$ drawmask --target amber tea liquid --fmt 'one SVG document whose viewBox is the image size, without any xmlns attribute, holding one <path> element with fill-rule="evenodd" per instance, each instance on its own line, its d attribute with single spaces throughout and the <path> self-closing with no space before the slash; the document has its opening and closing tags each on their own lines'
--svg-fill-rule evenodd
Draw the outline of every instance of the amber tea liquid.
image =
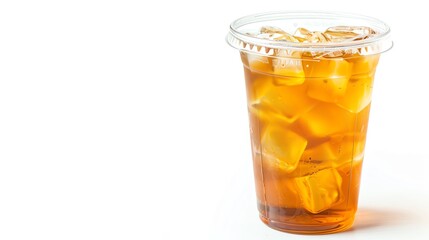
<svg viewBox="0 0 429 240">
<path fill-rule="evenodd" d="M 270 226 L 277 229 L 303 233 L 307 230 L 312 233 L 316 232 L 323 233 L 341 231 L 352 226 L 357 207 L 361 169 L 362 165 L 375 69 L 378 61 L 378 55 L 366 56 L 355 55 L 342 58 L 318 58 L 306 57 L 285 59 L 252 55 L 242 53 L 247 91 L 255 179 L 258 204 L 261 219 Z"/>
</svg>

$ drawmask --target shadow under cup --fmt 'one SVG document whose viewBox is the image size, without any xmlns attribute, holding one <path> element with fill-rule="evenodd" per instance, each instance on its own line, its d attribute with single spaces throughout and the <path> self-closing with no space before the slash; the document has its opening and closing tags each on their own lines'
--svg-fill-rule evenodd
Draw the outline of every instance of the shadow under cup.
<svg viewBox="0 0 429 240">
<path fill-rule="evenodd" d="M 255 181 L 260 217 L 268 226 L 282 231 L 307 234 L 324 233 L 332 233 L 346 230 L 352 226 L 357 208 L 360 178 L 365 145 L 374 76 L 380 54 L 390 49 L 392 45 L 389 36 L 389 27 L 379 20 L 359 15 L 342 14 L 321 12 L 277 12 L 249 16 L 238 19 L 232 23 L 227 39 L 228 43 L 239 51 L 244 67 L 249 115 Z M 370 37 L 361 37 L 354 41 L 318 42 L 296 42 L 263 38 L 256 36 L 263 26 L 278 27 L 289 33 L 294 33 L 298 27 L 321 32 L 333 26 L 366 26 L 377 32 Z"/>
</svg>

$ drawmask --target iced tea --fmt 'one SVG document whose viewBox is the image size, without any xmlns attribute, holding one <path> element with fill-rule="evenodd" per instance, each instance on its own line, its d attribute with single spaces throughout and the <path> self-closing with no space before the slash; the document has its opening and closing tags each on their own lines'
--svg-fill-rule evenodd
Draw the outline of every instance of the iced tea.
<svg viewBox="0 0 429 240">
<path fill-rule="evenodd" d="M 269 226 L 284 231 L 302 233 L 329 233 L 342 231 L 352 226 L 358 201 L 360 178 L 365 146 L 374 76 L 380 53 L 379 49 L 374 50 L 374 46 L 362 45 L 358 47 L 330 49 L 331 44 L 363 41 L 379 34 L 370 27 L 354 26 L 331 26 L 321 32 L 299 27 L 293 32 L 288 32 L 280 28 L 266 25 L 259 28 L 259 32 L 247 33 L 251 37 L 289 43 L 291 48 L 280 48 L 253 44 L 242 40 L 240 52 L 245 75 L 255 180 L 258 205 L 261 219 Z M 315 50 L 311 49 L 312 43 L 316 46 Z M 300 48 L 300 44 L 308 47 Z"/>
</svg>

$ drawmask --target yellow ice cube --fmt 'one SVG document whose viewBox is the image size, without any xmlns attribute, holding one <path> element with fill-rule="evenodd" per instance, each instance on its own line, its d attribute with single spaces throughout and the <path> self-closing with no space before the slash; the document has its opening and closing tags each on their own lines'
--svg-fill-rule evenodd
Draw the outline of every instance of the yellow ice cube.
<svg viewBox="0 0 429 240">
<path fill-rule="evenodd" d="M 353 113 L 359 112 L 367 106 L 371 102 L 371 98 L 373 86 L 373 75 L 362 75 L 358 77 L 352 76 L 348 84 L 347 89 L 344 96 L 338 100 L 337 104 L 342 107 Z"/>
<path fill-rule="evenodd" d="M 263 73 L 252 73 L 249 69 L 245 69 L 246 90 L 248 101 L 249 104 L 253 103 L 258 102 L 261 98 L 267 91 L 269 88 L 274 87 L 272 79 L 273 79 L 271 76 L 262 74 Z"/>
<path fill-rule="evenodd" d="M 249 106 L 249 111 L 257 117 L 261 123 L 265 124 L 272 123 L 277 123 L 285 125 L 289 125 L 296 119 L 288 117 L 282 114 L 282 112 L 275 108 L 271 105 L 268 103 L 264 101 L 261 102 L 252 104 L 253 105 Z"/>
<path fill-rule="evenodd" d="M 321 170 L 332 167 L 334 159 L 338 158 L 338 153 L 335 152 L 331 145 L 329 141 L 324 142 L 311 147 L 310 148 L 308 144 L 306 149 L 302 155 L 299 163 L 297 167 L 293 173 L 290 175 L 294 177 L 299 177 L 313 174 Z"/>
<path fill-rule="evenodd" d="M 330 141 L 326 141 L 309 149 L 306 149 L 302 156 L 302 160 L 305 161 L 312 161 L 321 162 L 330 161 L 335 159 L 338 157 L 338 153 L 332 148 L 332 145 Z"/>
<path fill-rule="evenodd" d="M 373 75 L 376 69 L 378 63 L 379 57 L 379 55 L 374 55 L 362 56 L 357 54 L 347 59 L 346 60 L 353 65 L 352 71 L 351 74 L 354 75 Z"/>
<path fill-rule="evenodd" d="M 345 60 L 341 58 L 336 58 L 328 59 L 322 58 L 324 59 L 311 59 L 303 61 L 304 70 L 307 81 L 308 81 L 309 87 L 307 94 L 311 97 L 318 100 L 328 102 L 335 102 L 341 97 L 345 95 L 348 81 L 351 75 L 352 64 Z"/>
<path fill-rule="evenodd" d="M 340 166 L 344 164 L 350 164 L 355 161 L 359 161 L 363 159 L 366 139 L 366 133 L 361 133 L 355 132 L 357 133 L 353 133 L 342 135 L 333 136 L 329 143 L 332 150 L 334 152 L 338 155 L 333 161 L 333 166 L 335 167 Z"/>
<path fill-rule="evenodd" d="M 280 58 L 274 58 L 272 59 L 274 79 L 274 83 L 278 85 L 285 85 L 290 86 L 303 84 L 305 80 L 305 74 L 302 65 L 302 60 L 299 58 L 287 57 L 283 58 L 279 57 Z"/>
<path fill-rule="evenodd" d="M 305 150 L 297 167 L 291 176 L 295 177 L 309 175 L 324 169 L 339 166 L 346 164 L 350 164 L 353 162 L 362 160 L 364 154 L 366 133 L 354 132 L 356 133 L 341 134 L 332 136 L 329 140 Z"/>
<path fill-rule="evenodd" d="M 322 103 L 314 107 L 309 111 L 305 113 L 299 118 L 298 122 L 305 133 L 307 138 L 314 137 L 325 137 L 329 136 L 333 134 L 353 132 L 354 127 L 355 115 L 356 115 L 334 104 Z"/>
<path fill-rule="evenodd" d="M 269 73 L 273 73 L 272 72 L 273 69 L 268 57 L 259 55 L 241 52 L 241 57 L 244 67 L 249 69 L 253 72 Z"/>
<path fill-rule="evenodd" d="M 298 117 L 311 109 L 315 105 L 315 101 L 306 95 L 307 87 L 306 85 L 300 85 L 298 86 L 276 86 L 269 89 L 261 99 L 261 105 L 265 105 L 269 108 L 288 119 L 291 122 L 295 121 Z"/>
<path fill-rule="evenodd" d="M 307 144 L 307 140 L 294 132 L 283 127 L 274 125 L 269 125 L 265 131 L 262 137 L 261 144 L 263 159 L 265 161 L 270 165 L 274 167 L 279 168 L 285 172 L 289 172 L 293 171 L 296 167 Z"/>
<path fill-rule="evenodd" d="M 328 209 L 340 199 L 342 179 L 340 175 L 336 170 L 332 168 L 328 168 L 317 172 L 314 174 L 302 177 L 295 178 L 295 182 L 298 188 L 298 191 L 302 202 L 305 209 L 310 212 L 316 214 L 323 211 Z"/>
</svg>

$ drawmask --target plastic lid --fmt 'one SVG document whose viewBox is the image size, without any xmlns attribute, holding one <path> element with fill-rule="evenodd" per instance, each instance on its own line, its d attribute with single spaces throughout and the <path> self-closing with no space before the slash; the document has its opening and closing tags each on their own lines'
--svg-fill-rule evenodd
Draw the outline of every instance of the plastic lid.
<svg viewBox="0 0 429 240">
<path fill-rule="evenodd" d="M 377 19 L 370 17 L 355 14 L 328 12 L 271 12 L 251 15 L 240 18 L 231 23 L 227 39 L 228 44 L 241 51 L 258 54 L 269 55 L 273 53 L 272 49 L 308 52 L 331 52 L 354 49 L 365 49 L 360 55 L 368 55 L 381 53 L 393 48 L 393 43 L 390 39 L 390 29 L 388 25 Z M 368 38 L 352 41 L 310 43 L 292 42 L 266 39 L 256 37 L 262 26 L 268 26 L 277 27 L 289 33 L 293 34 L 297 28 L 306 28 L 311 31 L 319 31 L 324 32 L 327 28 L 337 26 L 364 26 L 372 28 L 377 33 Z"/>
</svg>

